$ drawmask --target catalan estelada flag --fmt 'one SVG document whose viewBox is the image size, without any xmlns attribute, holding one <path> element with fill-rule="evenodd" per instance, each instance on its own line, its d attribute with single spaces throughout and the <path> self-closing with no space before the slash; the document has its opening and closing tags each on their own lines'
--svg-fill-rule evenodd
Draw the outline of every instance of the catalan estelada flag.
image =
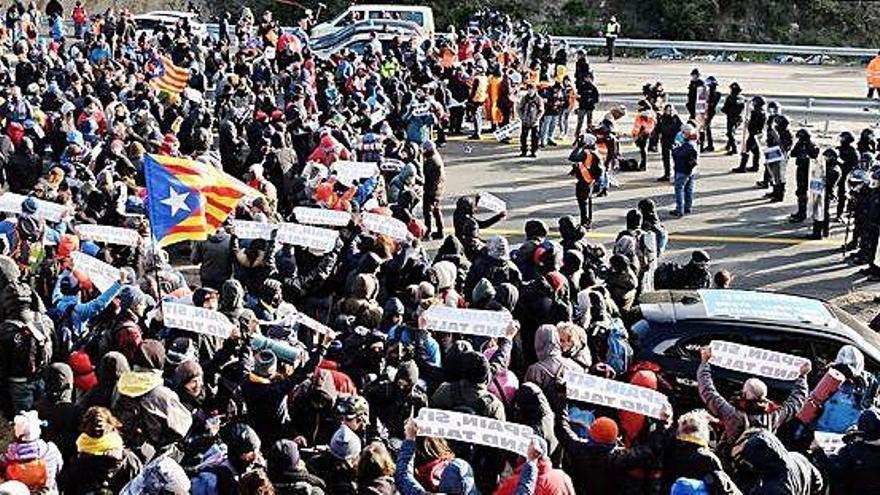
<svg viewBox="0 0 880 495">
<path fill-rule="evenodd" d="M 171 93 L 180 93 L 188 86 L 189 76 L 189 71 L 174 65 L 169 57 L 163 55 L 160 58 L 158 66 L 158 74 L 150 80 L 150 85 L 158 91 L 163 91 Z"/>
<path fill-rule="evenodd" d="M 260 193 L 218 169 L 194 160 L 157 155 L 145 155 L 145 171 L 148 209 L 153 237 L 161 247 L 188 240 L 204 240 L 218 229 L 235 208 L 240 199 L 246 196 L 257 197 Z"/>
</svg>

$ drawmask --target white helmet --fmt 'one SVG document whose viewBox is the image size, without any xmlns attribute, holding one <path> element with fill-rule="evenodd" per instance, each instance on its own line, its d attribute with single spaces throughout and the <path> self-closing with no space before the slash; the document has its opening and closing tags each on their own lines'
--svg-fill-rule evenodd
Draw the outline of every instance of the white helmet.
<svg viewBox="0 0 880 495">
<path fill-rule="evenodd" d="M 597 144 L 597 140 L 596 136 L 590 133 L 586 133 L 582 136 L 583 144 L 587 147 L 592 147 L 596 145 Z"/>
</svg>

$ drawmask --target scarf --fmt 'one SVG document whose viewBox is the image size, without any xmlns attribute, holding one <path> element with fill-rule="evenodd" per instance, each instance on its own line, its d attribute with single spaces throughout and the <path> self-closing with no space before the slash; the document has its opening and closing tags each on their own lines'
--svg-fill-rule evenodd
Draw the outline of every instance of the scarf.
<svg viewBox="0 0 880 495">
<path fill-rule="evenodd" d="M 84 433 L 80 434 L 76 441 L 77 450 L 78 452 L 97 456 L 104 455 L 109 452 L 123 449 L 124 445 L 121 436 L 116 432 L 112 432 L 103 435 L 97 438 L 92 437 Z"/>
</svg>

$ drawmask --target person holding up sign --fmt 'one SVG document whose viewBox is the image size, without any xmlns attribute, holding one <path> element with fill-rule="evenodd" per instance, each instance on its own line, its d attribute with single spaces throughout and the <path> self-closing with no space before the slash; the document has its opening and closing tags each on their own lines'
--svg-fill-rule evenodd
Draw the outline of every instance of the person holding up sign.
<svg viewBox="0 0 880 495">
<path fill-rule="evenodd" d="M 402 495 L 426 495 L 433 493 L 424 489 L 414 475 L 415 466 L 416 440 L 418 433 L 418 426 L 414 419 L 409 419 L 405 425 L 405 438 L 400 446 L 397 457 L 395 478 L 396 484 Z M 465 460 L 452 458 L 447 463 L 440 475 L 438 491 L 453 495 L 475 495 L 479 493 L 476 488 L 472 467 Z M 441 438 L 442 445 L 449 449 Z"/>
<path fill-rule="evenodd" d="M 715 387 L 709 362 L 713 354 L 710 346 L 704 346 L 701 350 L 701 363 L 697 370 L 698 390 L 701 398 L 711 413 L 716 416 L 723 422 L 725 430 L 719 444 L 719 453 L 723 456 L 727 454 L 746 429 L 753 428 L 763 428 L 775 433 L 780 426 L 791 419 L 804 406 L 808 390 L 806 377 L 812 368 L 810 361 L 805 361 L 800 369 L 800 373 L 788 398 L 780 405 L 775 404 L 767 397 L 768 393 L 767 385 L 759 378 L 749 378 L 743 385 L 741 398 L 734 405 L 722 396 Z"/>
<path fill-rule="evenodd" d="M 564 449 L 565 460 L 568 459 L 567 471 L 572 474 L 573 484 L 585 493 L 608 494 L 621 492 L 621 488 L 626 482 L 628 471 L 637 468 L 646 468 L 656 464 L 656 460 L 663 442 L 667 437 L 667 428 L 657 428 L 644 443 L 630 449 L 620 445 L 618 424 L 612 419 L 605 417 L 596 418 L 587 431 L 589 438 L 582 438 L 576 434 L 572 428 L 567 407 L 560 407 L 560 442 Z M 663 413 L 667 427 L 672 417 L 671 406 L 666 406 Z M 563 398 L 568 395 L 563 385 L 557 393 Z"/>
<path fill-rule="evenodd" d="M 548 452 L 547 442 L 538 435 L 534 435 L 529 445 L 527 462 L 521 465 L 514 472 L 500 484 L 494 495 L 518 495 L 524 493 L 540 495 L 574 495 L 575 491 L 570 477 L 562 469 L 554 468 Z"/>
<path fill-rule="evenodd" d="M 127 283 L 127 270 L 120 270 L 119 280 L 113 284 L 97 298 L 85 303 L 81 302 L 81 286 L 79 280 L 71 270 L 60 276 L 52 293 L 52 299 L 54 308 L 50 313 L 56 325 L 56 332 L 61 338 L 74 339 L 84 335 L 90 320 L 96 316 L 108 306 L 122 289 L 123 284 Z"/>
<path fill-rule="evenodd" d="M 265 349 L 255 355 L 253 370 L 241 385 L 241 393 L 248 410 L 247 421 L 263 441 L 270 442 L 283 438 L 290 426 L 291 420 L 288 410 L 288 394 L 314 372 L 329 346 L 331 339 L 328 335 L 316 335 L 314 341 L 319 343 L 310 355 L 309 361 L 302 366 L 285 374 L 279 374 L 278 360 L 273 350 Z"/>
</svg>

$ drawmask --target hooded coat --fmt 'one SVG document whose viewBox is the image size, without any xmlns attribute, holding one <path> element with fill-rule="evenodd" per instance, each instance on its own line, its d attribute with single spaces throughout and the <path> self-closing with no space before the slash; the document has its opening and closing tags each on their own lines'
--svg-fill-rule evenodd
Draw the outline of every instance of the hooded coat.
<svg viewBox="0 0 880 495">
<path fill-rule="evenodd" d="M 98 374 L 98 384 L 87 393 L 80 398 L 78 405 L 81 410 L 86 410 L 90 407 L 95 406 L 100 406 L 109 408 L 119 379 L 124 373 L 130 371 L 127 359 L 119 352 L 111 351 L 103 355 L 97 370 Z"/>
<path fill-rule="evenodd" d="M 432 407 L 443 409 L 463 411 L 500 420 L 505 420 L 505 411 L 502 403 L 487 390 L 491 372 L 488 361 L 482 354 L 475 351 L 470 350 L 461 353 L 455 358 L 450 355 L 447 364 L 451 368 L 458 369 L 464 377 L 455 381 L 442 383 L 431 397 L 430 403 Z"/>
<path fill-rule="evenodd" d="M 492 255 L 495 253 L 483 252 L 476 258 L 467 275 L 464 286 L 465 293 L 469 294 L 480 279 L 486 279 L 495 286 L 505 283 L 510 283 L 516 286 L 520 286 L 522 282 L 522 277 L 518 268 L 510 259 L 505 256 Z"/>
<path fill-rule="evenodd" d="M 377 328 L 381 321 L 382 317 L 382 309 L 376 300 L 378 294 L 379 286 L 378 280 L 373 274 L 357 274 L 352 284 L 351 296 L 340 301 L 336 308 L 336 314 L 341 314 L 355 317 L 354 326 L 362 326 L 369 329 Z"/>
<path fill-rule="evenodd" d="M 141 448 L 146 443 L 157 450 L 180 440 L 187 434 L 192 423 L 192 418 L 189 412 L 180 401 L 176 393 L 164 385 L 161 371 L 164 367 L 164 351 L 158 342 L 147 340 L 140 347 L 136 362 L 141 364 L 131 371 L 123 373 L 118 382 L 111 409 L 122 424 L 122 435 L 131 449 Z"/>
<path fill-rule="evenodd" d="M 532 427 L 536 434 L 547 442 L 547 454 L 552 456 L 559 445 L 555 432 L 555 415 L 546 396 L 536 384 L 527 381 L 519 387 L 515 398 L 517 422 Z"/>
<path fill-rule="evenodd" d="M 554 469 L 551 460 L 545 456 L 536 461 L 537 478 L 534 483 L 534 489 L 527 493 L 536 495 L 576 495 L 571 478 L 561 469 Z M 512 495 L 521 494 L 523 486 L 522 477 L 524 472 L 530 463 L 520 464 L 513 474 L 501 482 L 494 495 Z"/>
<path fill-rule="evenodd" d="M 301 460 L 297 445 L 290 440 L 279 440 L 270 446 L 266 454 L 267 465 L 267 473 L 275 489 L 275 493 L 279 495 L 323 495 L 328 492 L 324 481 L 316 476 L 310 474 Z"/>
<path fill-rule="evenodd" d="M 564 373 L 569 370 L 578 372 L 582 369 L 571 359 L 563 357 L 559 339 L 558 329 L 553 325 L 540 325 L 535 335 L 534 342 L 535 351 L 538 361 L 529 366 L 525 374 L 524 381 L 536 384 L 546 397 L 555 397 L 557 392 L 557 384 L 562 381 Z"/>
<path fill-rule="evenodd" d="M 771 432 L 764 430 L 753 433 L 744 444 L 739 459 L 750 467 L 750 475 L 748 481 L 737 483 L 743 488 L 743 492 L 752 495 L 774 495 L 778 494 L 801 495 L 817 495 L 823 492 L 823 481 L 820 472 L 801 453 L 789 452 L 778 438 Z"/>
<path fill-rule="evenodd" d="M 42 438 L 56 444 L 64 457 L 68 458 L 75 453 L 75 441 L 78 433 L 79 421 L 79 410 L 73 402 L 73 374 L 71 368 L 63 363 L 52 363 L 46 371 L 44 377 L 46 388 L 44 397 L 36 403 L 36 408 L 41 419 L 47 422 L 43 430 Z"/>
</svg>

